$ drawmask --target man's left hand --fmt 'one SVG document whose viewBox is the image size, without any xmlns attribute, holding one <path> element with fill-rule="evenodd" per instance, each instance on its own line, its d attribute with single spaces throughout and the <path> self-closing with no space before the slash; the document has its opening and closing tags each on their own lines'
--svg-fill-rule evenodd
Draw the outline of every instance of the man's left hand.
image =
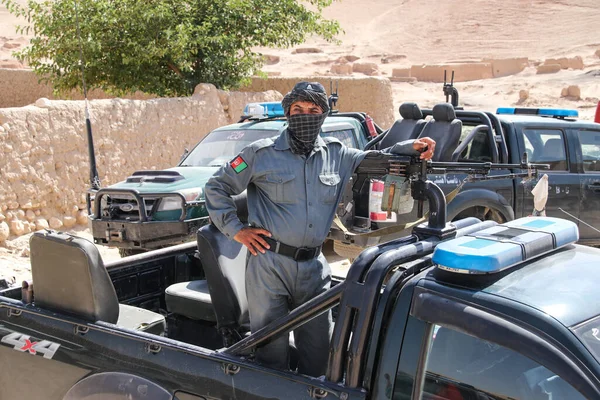
<svg viewBox="0 0 600 400">
<path fill-rule="evenodd" d="M 428 137 L 424 137 L 422 138 L 416 139 L 413 143 L 414 150 L 421 152 L 420 159 L 425 160 L 429 160 L 433 157 L 435 149 L 436 143 L 434 140 Z"/>
</svg>

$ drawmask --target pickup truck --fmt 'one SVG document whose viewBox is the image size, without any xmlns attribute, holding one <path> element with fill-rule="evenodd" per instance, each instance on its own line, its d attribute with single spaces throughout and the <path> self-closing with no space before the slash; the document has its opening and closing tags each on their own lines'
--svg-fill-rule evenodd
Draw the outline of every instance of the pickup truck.
<svg viewBox="0 0 600 400">
<path fill-rule="evenodd" d="M 204 186 L 208 180 L 221 165 L 231 160 L 247 145 L 257 140 L 277 136 L 286 123 L 281 103 L 251 103 L 246 106 L 246 111 L 240 122 L 215 129 L 199 142 L 190 152 L 186 152 L 177 166 L 159 171 L 137 171 L 123 181 L 101 189 L 94 193 L 89 212 L 92 233 L 96 244 L 117 247 L 123 256 L 193 240 L 197 229 L 208 222 L 208 214 L 204 204 Z M 365 113 L 343 113 L 335 112 L 327 118 L 322 129 L 322 135 L 335 137 L 349 147 L 362 149 L 372 137 L 381 132 Z"/>
<path fill-rule="evenodd" d="M 429 199 L 430 212 L 428 225 L 417 227 L 408 236 L 365 249 L 352 264 L 345 277 L 334 277 L 331 289 L 256 332 L 249 332 L 244 286 L 246 248 L 231 241 L 210 224 L 199 229 L 196 241 L 128 257 L 104 265 L 96 247 L 84 239 L 52 231 L 34 233 L 31 240 L 32 282 L 0 291 L 0 398 L 63 400 L 104 399 L 339 399 L 343 400 L 398 399 L 575 400 L 600 398 L 600 250 L 577 244 L 579 227 L 571 221 L 546 217 L 526 217 L 502 224 L 470 217 L 446 224 L 446 205 L 441 188 L 418 173 L 437 169 L 434 161 L 426 164 L 406 156 L 398 161 L 418 175 L 412 187 Z M 295 373 L 293 356 L 288 370 L 274 370 L 253 361 L 253 349 L 276 337 L 285 336 L 305 322 L 332 309 L 335 323 L 330 345 L 326 376 L 313 377 Z"/>
<path fill-rule="evenodd" d="M 384 148 L 395 142 L 425 136 L 433 137 L 440 144 L 436 148 L 435 161 L 511 163 L 518 164 L 525 153 L 529 162 L 549 164 L 549 194 L 545 211 L 547 216 L 564 218 L 579 224 L 581 244 L 600 245 L 600 133 L 600 124 L 577 119 L 577 110 L 560 109 L 499 108 L 496 113 L 464 110 L 446 103 L 422 110 L 414 103 L 405 103 L 399 107 L 402 118 L 389 129 L 367 144 L 366 149 Z M 475 216 L 482 220 L 492 220 L 501 223 L 532 214 L 533 197 L 531 190 L 536 182 L 523 183 L 520 178 L 471 182 L 466 183 L 448 205 L 448 219 L 452 220 Z M 369 221 L 369 180 L 348 196 L 348 201 L 358 205 L 344 215 L 344 209 L 340 214 L 341 224 L 333 226 L 329 237 L 334 240 L 334 248 L 337 253 L 352 259 L 365 248 L 407 234 L 400 228 L 420 218 L 424 211 L 412 206 L 406 214 L 390 214 L 388 219 Z M 466 179 L 464 174 L 446 174 L 430 177 L 448 194 Z M 392 234 L 377 235 L 377 230 L 392 226 L 401 227 Z M 516 171 L 508 169 L 494 172 L 502 175 Z M 442 145 L 444 150 L 436 151 Z"/>
</svg>

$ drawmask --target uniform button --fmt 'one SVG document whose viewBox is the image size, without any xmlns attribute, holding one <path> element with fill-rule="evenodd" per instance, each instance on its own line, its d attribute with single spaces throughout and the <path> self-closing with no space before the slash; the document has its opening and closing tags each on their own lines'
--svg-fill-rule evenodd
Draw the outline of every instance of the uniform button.
<svg viewBox="0 0 600 400">
<path fill-rule="evenodd" d="M 308 204 L 309 206 L 313 206 L 311 205 L 314 203 L 310 202 Z"/>
<path fill-rule="evenodd" d="M 312 228 L 313 226 L 313 224 L 309 224 L 309 228 Z"/>
<path fill-rule="evenodd" d="M 310 184 L 310 181 L 308 180 L 305 182 L 308 184 Z"/>
</svg>

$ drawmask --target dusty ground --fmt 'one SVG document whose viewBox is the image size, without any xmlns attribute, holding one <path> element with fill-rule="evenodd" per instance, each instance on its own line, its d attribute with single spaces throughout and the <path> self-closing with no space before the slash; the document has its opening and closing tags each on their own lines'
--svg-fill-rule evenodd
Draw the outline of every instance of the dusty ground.
<svg viewBox="0 0 600 400">
<path fill-rule="evenodd" d="M 325 10 L 325 16 L 339 20 L 345 33 L 340 36 L 341 44 L 333 44 L 315 39 L 297 47 L 318 49 L 317 53 L 300 53 L 290 49 L 260 49 L 263 53 L 280 57 L 280 62 L 264 67 L 265 72 L 285 76 L 328 75 L 333 60 L 345 55 L 360 57 L 360 61 L 377 63 L 380 76 L 391 76 L 393 68 L 404 68 L 423 63 L 443 63 L 455 61 L 475 61 L 487 58 L 527 57 L 534 62 L 550 58 L 581 56 L 586 67 L 582 70 L 565 70 L 549 75 L 537 75 L 533 66 L 516 75 L 495 79 L 458 83 L 461 104 L 470 108 L 493 110 L 500 106 L 517 105 L 574 108 L 579 110 L 581 118 L 592 119 L 595 107 L 600 97 L 600 1 L 592 0 L 507 0 L 500 2 L 485 0 L 445 0 L 342 0 Z M 5 243 L 7 247 L 0 247 L 0 277 L 16 277 L 17 281 L 29 278 L 28 235 Z M 27 44 L 30 38 L 15 33 L 15 27 L 19 22 L 0 6 L 0 67 L 23 68 L 12 56 L 12 52 Z M 421 82 L 409 83 L 392 83 L 396 106 L 405 101 L 415 101 L 424 107 L 443 101 L 441 84 Z M 561 90 L 570 85 L 578 85 L 582 94 L 578 100 L 561 97 Z M 100 248 L 105 261 L 119 257 L 116 249 Z M 519 91 L 528 90 L 529 98 L 519 101 Z M 342 272 L 347 264 L 331 255 Z M 90 238 L 89 230 L 81 230 L 74 233 Z"/>
</svg>

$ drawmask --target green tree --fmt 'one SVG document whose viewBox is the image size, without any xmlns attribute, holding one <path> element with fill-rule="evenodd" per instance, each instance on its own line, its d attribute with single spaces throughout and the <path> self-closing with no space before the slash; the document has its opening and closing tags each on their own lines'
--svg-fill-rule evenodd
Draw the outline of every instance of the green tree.
<svg viewBox="0 0 600 400">
<path fill-rule="evenodd" d="M 197 83 L 208 82 L 225 89 L 237 87 L 248 77 L 257 72 L 263 63 L 262 55 L 252 50 L 256 47 L 289 47 L 304 42 L 308 36 L 314 34 L 333 42 L 341 29 L 336 21 L 323 19 L 321 12 L 334 0 L 307 0 L 302 2 L 294 0 L 46 0 L 42 1 L 28 0 L 26 8 L 11 0 L 0 0 L 12 14 L 26 18 L 28 25 L 18 27 L 19 33 L 34 33 L 30 46 L 16 53 L 16 57 L 33 68 L 42 81 L 52 84 L 57 92 L 65 92 L 81 86 L 80 48 L 85 62 L 85 80 L 89 88 L 98 88 L 114 94 L 139 91 L 165 96 L 190 95 Z"/>
</svg>

